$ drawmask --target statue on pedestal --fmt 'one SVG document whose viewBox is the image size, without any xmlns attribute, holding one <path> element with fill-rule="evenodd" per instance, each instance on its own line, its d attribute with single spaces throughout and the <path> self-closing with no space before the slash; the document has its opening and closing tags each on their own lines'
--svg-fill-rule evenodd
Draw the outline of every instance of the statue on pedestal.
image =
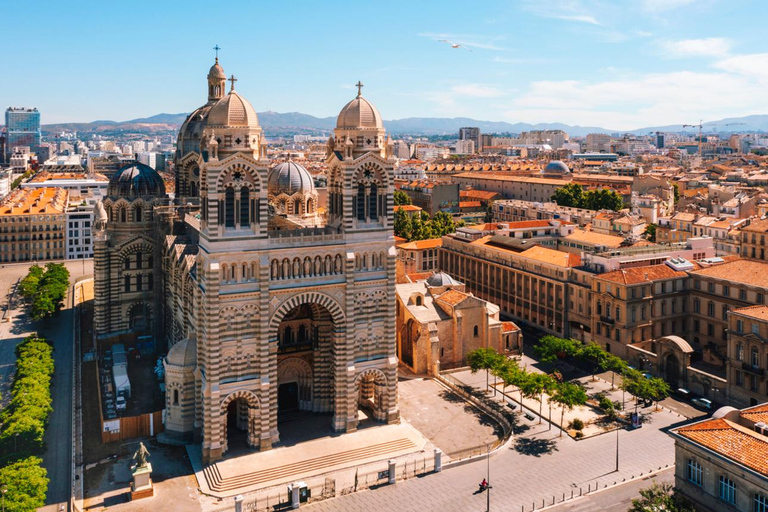
<svg viewBox="0 0 768 512">
<path fill-rule="evenodd" d="M 135 470 L 147 467 L 148 463 L 147 459 L 150 454 L 142 442 L 140 442 L 138 449 L 133 456 L 133 460 L 137 463 L 131 468 Z"/>
<path fill-rule="evenodd" d="M 134 500 L 153 496 L 154 493 L 151 479 L 152 465 L 147 461 L 150 454 L 142 442 L 140 442 L 139 447 L 133 456 L 133 460 L 137 463 L 131 466 L 133 481 L 131 488 L 131 500 Z"/>
</svg>

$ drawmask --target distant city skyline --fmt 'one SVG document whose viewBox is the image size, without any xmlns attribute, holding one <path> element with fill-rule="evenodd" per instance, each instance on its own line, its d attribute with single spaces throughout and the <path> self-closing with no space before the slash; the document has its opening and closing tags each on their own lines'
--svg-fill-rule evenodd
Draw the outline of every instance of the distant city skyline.
<svg viewBox="0 0 768 512">
<path fill-rule="evenodd" d="M 768 78 L 768 44 L 762 35 L 768 4 L 754 0 L 653 0 L 607 2 L 603 0 L 490 1 L 475 5 L 456 2 L 390 2 L 384 10 L 377 4 L 323 5 L 310 2 L 251 4 L 229 4 L 223 12 L 206 4 L 133 2 L 130 9 L 109 8 L 98 2 L 47 5 L 14 3 L 6 6 L 1 27 L 10 50 L 4 64 L 6 80 L 0 81 L 0 106 L 38 107 L 44 124 L 105 119 L 120 121 L 161 113 L 189 112 L 206 101 L 205 75 L 214 58 L 213 45 L 221 45 L 220 60 L 228 76 L 236 75 L 236 89 L 252 102 L 257 111 L 300 112 L 319 117 L 331 116 L 355 94 L 358 79 L 365 84 L 363 92 L 389 120 L 410 117 L 466 117 L 495 121 L 603 126 L 617 130 L 768 113 L 765 101 Z M 450 47 L 442 38 L 473 50 Z"/>
</svg>

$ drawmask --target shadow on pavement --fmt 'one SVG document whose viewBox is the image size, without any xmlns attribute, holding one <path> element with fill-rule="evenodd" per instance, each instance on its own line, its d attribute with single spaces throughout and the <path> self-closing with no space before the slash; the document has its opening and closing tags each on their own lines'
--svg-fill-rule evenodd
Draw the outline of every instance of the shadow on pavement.
<svg viewBox="0 0 768 512">
<path fill-rule="evenodd" d="M 521 454 L 538 457 L 545 454 L 551 454 L 558 450 L 555 440 L 546 439 L 524 438 L 519 438 L 515 441 L 514 450 Z"/>
</svg>

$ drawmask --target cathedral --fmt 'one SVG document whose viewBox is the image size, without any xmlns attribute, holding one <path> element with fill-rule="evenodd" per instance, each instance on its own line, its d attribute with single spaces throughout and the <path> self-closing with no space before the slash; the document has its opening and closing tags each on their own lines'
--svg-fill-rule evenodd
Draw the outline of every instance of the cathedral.
<svg viewBox="0 0 768 512">
<path fill-rule="evenodd" d="M 217 58 L 207 77 L 207 102 L 187 117 L 179 132 L 175 157 L 175 198 L 169 200 L 158 172 L 137 162 L 124 167 L 111 178 L 107 195 L 95 212 L 94 235 L 95 294 L 94 331 L 101 348 L 108 347 L 111 339 L 135 339 L 151 333 L 165 349 L 165 434 L 201 444 L 204 464 L 221 459 L 228 451 L 228 431 L 245 431 L 249 448 L 265 451 L 280 443 L 281 416 L 288 412 L 321 413 L 335 432 L 355 432 L 361 413 L 379 423 L 398 423 L 395 321 L 395 254 L 393 232 L 393 149 L 377 109 L 359 93 L 339 113 L 336 128 L 327 143 L 327 205 L 321 208 L 313 179 L 306 169 L 292 160 L 271 166 L 265 137 L 252 104 L 236 91 L 234 76 L 226 93 L 227 78 Z"/>
</svg>

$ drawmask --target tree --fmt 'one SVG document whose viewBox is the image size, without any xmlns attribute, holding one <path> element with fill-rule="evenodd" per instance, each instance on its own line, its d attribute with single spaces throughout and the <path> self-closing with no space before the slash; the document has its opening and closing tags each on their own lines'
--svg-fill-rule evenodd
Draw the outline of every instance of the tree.
<svg viewBox="0 0 768 512">
<path fill-rule="evenodd" d="M 595 376 L 598 369 L 605 369 L 607 360 L 609 355 L 601 346 L 594 342 L 590 342 L 590 343 L 579 348 L 577 355 L 580 359 L 583 359 L 593 363 L 592 380 L 596 380 Z"/>
<path fill-rule="evenodd" d="M 560 206 L 581 208 L 582 203 L 583 187 L 579 184 L 573 183 L 569 183 L 564 186 L 557 189 L 551 199 Z"/>
<path fill-rule="evenodd" d="M 401 209 L 394 212 L 394 234 L 407 240 L 411 239 L 413 226 L 412 228 L 411 216 L 405 211 Z"/>
<path fill-rule="evenodd" d="M 410 197 L 404 192 L 400 190 L 395 190 L 394 195 L 394 206 L 407 205 L 411 205 L 412 201 Z"/>
<path fill-rule="evenodd" d="M 605 369 L 612 372 L 611 389 L 614 389 L 614 382 L 615 374 L 618 373 L 622 374 L 628 370 L 628 366 L 626 362 L 622 359 L 614 355 L 608 355 L 605 362 Z"/>
<path fill-rule="evenodd" d="M 607 210 L 620 211 L 624 206 L 623 199 L 617 192 L 607 189 L 597 189 L 593 190 L 589 190 L 583 194 L 583 199 L 580 207 L 592 210 Z"/>
<path fill-rule="evenodd" d="M 497 352 L 492 348 L 480 348 L 467 353 L 467 361 L 472 372 L 475 373 L 480 370 L 486 370 L 486 392 L 489 387 L 489 379 L 490 371 L 496 369 L 507 360 L 505 356 Z"/>
<path fill-rule="evenodd" d="M 540 338 L 534 349 L 539 357 L 541 362 L 553 362 L 558 359 L 562 359 L 566 357 L 571 357 L 577 354 L 581 346 L 579 341 L 571 339 L 559 338 L 550 334 Z"/>
<path fill-rule="evenodd" d="M 0 482 L 8 486 L 5 495 L 5 511 L 10 512 L 27 512 L 44 506 L 49 482 L 46 469 L 41 466 L 42 459 L 33 456 L 15 462 L 0 469 Z"/>
<path fill-rule="evenodd" d="M 550 399 L 561 406 L 561 414 L 560 427 L 561 431 L 560 436 L 562 436 L 562 433 L 564 414 L 566 408 L 570 411 L 577 406 L 585 404 L 588 398 L 586 393 L 582 387 L 571 382 L 564 382 L 557 386 L 554 396 Z"/>
<path fill-rule="evenodd" d="M 39 287 L 39 282 L 43 275 L 43 268 L 37 265 L 34 265 L 29 268 L 29 273 L 18 283 L 18 291 L 28 302 L 32 300 Z"/>
<path fill-rule="evenodd" d="M 674 491 L 671 485 L 667 484 L 655 484 L 649 488 L 640 490 L 641 498 L 632 500 L 632 506 L 628 512 L 695 512 L 695 507 L 685 498 Z"/>
<path fill-rule="evenodd" d="M 646 225 L 645 233 L 647 240 L 651 242 L 656 242 L 656 236 L 657 224 L 653 223 Z"/>
<path fill-rule="evenodd" d="M 430 222 L 433 235 L 435 238 L 444 236 L 455 232 L 457 225 L 452 216 L 448 212 L 438 211 L 433 217 Z"/>
<path fill-rule="evenodd" d="M 522 382 L 521 393 L 527 398 L 535 400 L 540 403 L 539 418 L 539 425 L 542 421 L 543 394 L 545 387 L 545 381 L 552 378 L 546 374 L 540 373 L 529 373 L 526 379 Z"/>
<path fill-rule="evenodd" d="M 674 183 L 673 186 L 674 203 L 677 204 L 680 198 L 680 194 L 679 187 L 677 183 Z"/>
</svg>

